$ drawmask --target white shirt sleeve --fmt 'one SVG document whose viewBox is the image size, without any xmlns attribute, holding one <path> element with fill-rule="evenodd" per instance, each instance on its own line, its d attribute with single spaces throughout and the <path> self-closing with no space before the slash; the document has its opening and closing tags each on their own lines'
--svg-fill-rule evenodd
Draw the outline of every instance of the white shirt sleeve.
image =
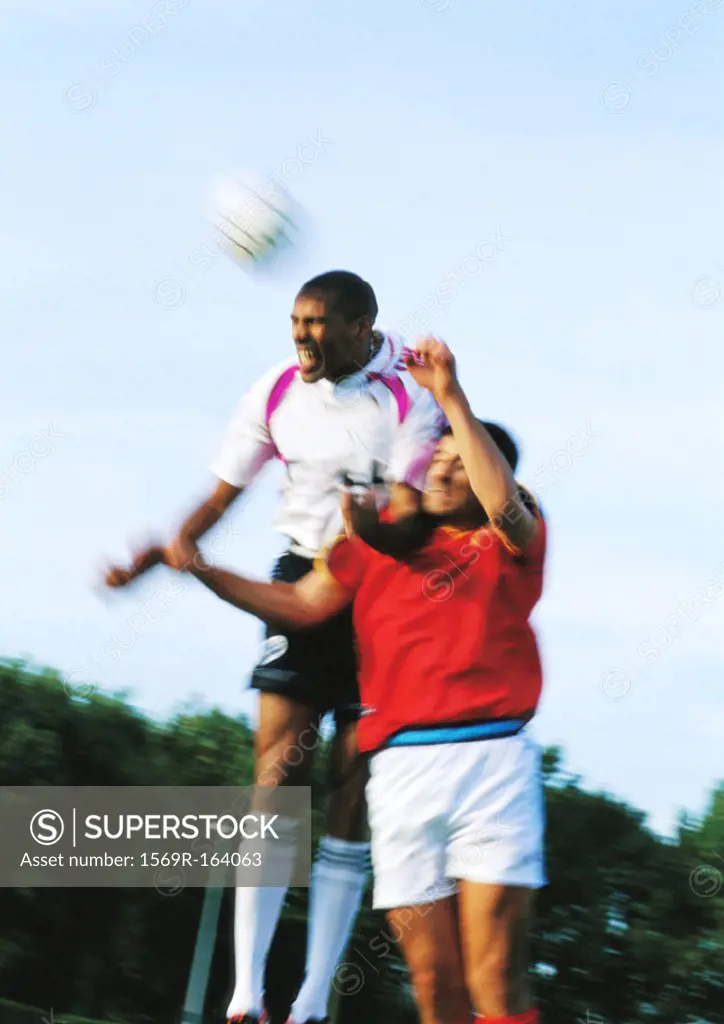
<svg viewBox="0 0 724 1024">
<path fill-rule="evenodd" d="M 436 446 L 446 422 L 444 415 L 430 393 L 416 385 L 411 378 L 403 378 L 403 382 L 412 400 L 412 405 L 404 421 L 397 430 L 393 444 L 389 470 L 390 477 L 397 482 L 404 483 L 418 490 L 422 490 L 426 473 Z"/>
<path fill-rule="evenodd" d="M 266 409 L 271 390 L 289 363 L 284 363 L 274 367 L 252 386 L 239 402 L 217 455 L 209 467 L 220 480 L 239 488 L 247 487 L 252 483 L 264 465 L 276 455 L 276 449 L 266 423 Z"/>
</svg>

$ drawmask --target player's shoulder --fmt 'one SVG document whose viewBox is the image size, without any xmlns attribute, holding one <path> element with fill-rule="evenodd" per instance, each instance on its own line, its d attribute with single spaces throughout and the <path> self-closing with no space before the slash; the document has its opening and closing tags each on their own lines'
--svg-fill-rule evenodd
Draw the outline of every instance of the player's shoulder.
<svg viewBox="0 0 724 1024">
<path fill-rule="evenodd" d="M 397 378 L 404 388 L 413 406 L 420 404 L 434 406 L 436 405 L 429 391 L 419 386 L 409 372 L 407 366 L 407 360 L 409 356 L 414 355 L 414 350 L 408 345 L 404 339 L 382 331 L 384 339 L 380 355 L 383 361 L 379 371 L 382 375 L 388 378 Z"/>
<path fill-rule="evenodd" d="M 277 385 L 286 381 L 289 385 L 293 382 L 298 370 L 298 361 L 294 358 L 288 358 L 274 364 L 251 383 L 245 390 L 268 396 Z"/>
<path fill-rule="evenodd" d="M 410 350 L 406 346 L 402 338 L 380 329 L 379 334 L 382 340 L 379 352 L 375 360 L 376 365 L 375 370 L 385 376 L 409 376 L 406 371 L 406 357 Z"/>
</svg>

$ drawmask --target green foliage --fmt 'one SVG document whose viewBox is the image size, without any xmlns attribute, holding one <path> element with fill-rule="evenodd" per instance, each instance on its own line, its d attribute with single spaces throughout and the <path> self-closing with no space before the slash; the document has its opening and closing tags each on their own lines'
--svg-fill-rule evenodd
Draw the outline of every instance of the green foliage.
<svg viewBox="0 0 724 1024">
<path fill-rule="evenodd" d="M 605 795 L 587 793 L 564 767 L 560 749 L 545 751 L 543 770 L 547 793 L 549 886 L 540 893 L 533 949 L 538 995 L 545 1020 L 555 1024 L 633 1024 L 642 1020 L 666 1024 L 724 1024 L 724 785 L 716 790 L 702 822 L 682 819 L 676 840 L 666 841 L 648 830 L 643 814 Z M 171 1024 L 179 1019 L 203 893 L 189 889 L 170 899 L 153 890 L 32 889 L 0 891 L 0 973 L 3 995 L 23 1005 L 0 1004 L 2 1024 L 38 1023 L 55 1006 L 55 1021 L 73 1022 L 75 1017 L 129 1024 Z M 56 672 L 34 670 L 22 663 L 0 662 L 0 783 L 4 785 L 249 785 L 253 767 L 253 734 L 247 721 L 212 709 L 187 708 L 162 725 L 148 721 L 121 698 L 95 693 L 84 699 L 72 696 Z M 340 998 L 340 1024 L 374 1020 L 407 1024 L 416 1021 L 405 970 L 383 916 L 371 910 L 369 893 L 345 960 L 359 967 L 365 980 L 359 993 Z M 292 890 L 271 952 L 267 984 L 278 999 L 275 1016 L 283 1018 L 303 970 L 307 890 Z M 232 892 L 225 895 L 207 1006 L 208 1022 L 222 1020 L 229 982 Z M 314 770 L 314 835 L 322 829 L 324 748 Z"/>
</svg>

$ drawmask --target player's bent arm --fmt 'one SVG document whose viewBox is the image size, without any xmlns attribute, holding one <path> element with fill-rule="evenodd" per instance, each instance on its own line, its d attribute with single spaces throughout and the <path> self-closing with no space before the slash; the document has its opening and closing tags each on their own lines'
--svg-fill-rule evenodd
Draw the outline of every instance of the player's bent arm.
<svg viewBox="0 0 724 1024">
<path fill-rule="evenodd" d="M 331 574 L 323 571 L 313 570 L 296 583 L 254 581 L 220 568 L 210 566 L 198 555 L 189 566 L 188 571 L 223 600 L 265 621 L 272 621 L 281 625 L 297 629 L 309 628 L 325 621 L 345 608 L 354 596 L 339 584 Z"/>
<path fill-rule="evenodd" d="M 461 458 L 474 493 L 486 512 L 490 520 L 514 547 L 522 551 L 532 542 L 537 529 L 537 520 L 523 502 L 518 485 L 508 464 L 490 435 L 474 416 L 464 391 L 458 384 L 444 401 L 443 408 L 458 446 Z"/>
<path fill-rule="evenodd" d="M 177 532 L 178 537 L 193 543 L 202 538 L 220 519 L 245 488 L 235 486 L 219 479 L 211 495 L 196 508 L 184 521 Z"/>
</svg>

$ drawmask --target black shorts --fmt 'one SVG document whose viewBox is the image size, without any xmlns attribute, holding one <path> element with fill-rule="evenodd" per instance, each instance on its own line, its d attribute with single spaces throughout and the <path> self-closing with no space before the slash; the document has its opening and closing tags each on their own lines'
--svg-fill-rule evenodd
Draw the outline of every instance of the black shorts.
<svg viewBox="0 0 724 1024">
<path fill-rule="evenodd" d="M 335 617 L 320 625 L 303 631 L 291 631 L 279 626 L 267 625 L 262 655 L 253 672 L 251 686 L 257 690 L 279 694 L 323 712 L 333 711 L 338 724 L 353 721 L 359 717 L 360 703 L 357 675 L 357 663 L 351 606 Z M 277 561 L 272 574 L 273 580 L 295 583 L 313 569 L 313 561 L 287 551 Z"/>
</svg>

